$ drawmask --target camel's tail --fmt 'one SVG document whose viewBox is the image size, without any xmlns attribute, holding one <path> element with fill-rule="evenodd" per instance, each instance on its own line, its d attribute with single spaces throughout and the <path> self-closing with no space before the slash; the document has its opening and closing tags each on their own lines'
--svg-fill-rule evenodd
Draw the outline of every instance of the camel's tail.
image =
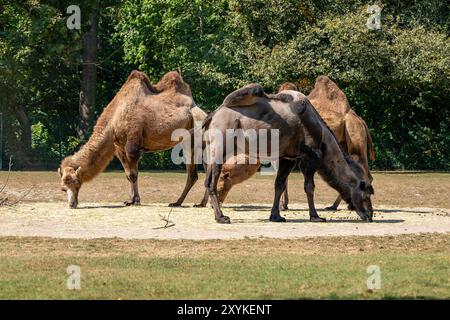
<svg viewBox="0 0 450 320">
<path fill-rule="evenodd" d="M 368 147 L 369 155 L 370 160 L 373 161 L 375 160 L 375 153 L 372 140 L 370 133 L 370 132 L 367 125 L 365 121 L 361 119 L 366 131 L 367 139 L 367 143 Z"/>
</svg>

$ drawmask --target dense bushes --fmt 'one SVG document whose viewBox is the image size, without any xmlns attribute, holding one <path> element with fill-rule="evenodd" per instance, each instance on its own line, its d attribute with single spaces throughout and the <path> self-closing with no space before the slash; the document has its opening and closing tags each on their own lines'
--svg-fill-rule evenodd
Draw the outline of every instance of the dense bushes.
<svg viewBox="0 0 450 320">
<path fill-rule="evenodd" d="M 168 70 L 179 70 L 192 87 L 196 102 L 207 110 L 213 110 L 230 91 L 249 82 L 259 82 L 269 91 L 275 91 L 284 80 L 297 82 L 307 94 L 319 74 L 326 74 L 336 81 L 346 93 L 353 108 L 367 121 L 375 143 L 377 158 L 371 167 L 379 169 L 450 169 L 450 43 L 448 38 L 450 27 L 448 2 L 435 0 L 401 3 L 397 1 L 376 2 L 382 9 L 382 29 L 370 31 L 366 26 L 368 1 L 232 0 L 201 1 L 181 0 L 129 0 L 120 2 L 111 1 L 101 9 L 99 34 L 100 44 L 98 69 L 97 116 L 112 97 L 131 70 L 137 68 L 145 71 L 154 82 Z M 8 120 L 5 145 L 8 153 L 17 153 L 23 139 L 20 120 L 14 111 L 17 104 L 23 105 L 31 121 L 34 162 L 57 163 L 60 149 L 64 156 L 74 147 L 78 117 L 80 34 L 64 29 L 65 1 L 34 1 L 26 4 L 0 4 L 1 48 L 0 83 L 3 99 L 1 107 Z M 146 157 L 143 168 L 173 168 L 166 152 Z"/>
</svg>

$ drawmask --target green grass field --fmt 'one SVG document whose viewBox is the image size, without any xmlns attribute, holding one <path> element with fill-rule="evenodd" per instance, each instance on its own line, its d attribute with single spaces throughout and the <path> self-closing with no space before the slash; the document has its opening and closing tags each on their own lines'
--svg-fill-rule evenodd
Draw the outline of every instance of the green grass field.
<svg viewBox="0 0 450 320">
<path fill-rule="evenodd" d="M 428 235 L 385 237 L 348 237 L 322 239 L 284 240 L 269 239 L 230 241 L 169 241 L 108 239 L 100 240 L 66 240 L 27 238 L 1 238 L 0 243 L 2 256 L 0 264 L 0 299 L 266 299 L 359 299 L 450 298 L 450 235 Z M 66 284 L 68 277 L 66 270 L 69 265 L 78 265 L 81 269 L 81 290 L 68 290 Z M 369 265 L 378 265 L 381 271 L 381 289 L 369 291 L 366 283 L 369 276 L 366 270 Z"/>
</svg>

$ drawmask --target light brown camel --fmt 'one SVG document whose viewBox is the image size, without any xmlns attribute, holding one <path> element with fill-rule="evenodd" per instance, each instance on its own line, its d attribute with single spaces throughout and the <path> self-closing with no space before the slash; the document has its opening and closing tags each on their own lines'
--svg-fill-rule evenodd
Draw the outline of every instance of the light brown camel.
<svg viewBox="0 0 450 320">
<path fill-rule="evenodd" d="M 333 132 L 342 148 L 346 152 L 363 167 L 367 178 L 371 183 L 373 180 L 369 170 L 367 155 L 368 151 L 371 160 L 374 161 L 375 157 L 371 136 L 367 126 L 363 119 L 358 116 L 351 108 L 345 95 L 335 83 L 326 76 L 319 76 L 316 80 L 315 86 L 311 93 L 307 97 Z M 236 164 L 236 157 L 229 159 L 222 167 L 222 171 L 218 183 L 218 200 L 223 203 L 232 187 L 246 180 L 255 174 L 260 167 L 260 163 L 254 164 Z M 279 92 L 286 90 L 293 90 L 298 91 L 298 87 L 294 84 L 286 82 L 279 87 Z M 283 210 L 288 208 L 288 193 L 286 189 L 282 196 L 280 206 Z M 327 209 L 336 210 L 342 198 L 339 195 L 333 205 Z M 208 197 L 204 197 L 202 203 L 206 205 Z"/>
<path fill-rule="evenodd" d="M 267 95 L 259 84 L 251 84 L 233 92 L 227 96 L 221 106 L 207 117 L 204 123 L 204 128 L 209 133 L 207 147 L 210 151 L 211 157 L 207 170 L 205 185 L 208 189 L 217 223 L 230 223 L 230 219 L 222 214 L 218 197 L 217 185 L 224 161 L 226 157 L 225 150 L 217 145 L 225 145 L 226 132 L 231 129 L 250 130 L 272 130 L 277 129 L 279 133 L 279 141 L 278 156 L 270 155 L 263 159 L 259 149 L 253 154 L 249 154 L 253 151 L 247 148 L 244 154 L 257 157 L 261 160 L 280 160 L 275 185 L 275 195 L 269 221 L 280 222 L 286 221 L 279 213 L 279 203 L 282 192 L 285 190 L 287 177 L 295 165 L 296 159 L 300 159 L 300 166 L 305 177 L 305 190 L 308 200 L 310 220 L 314 222 L 326 221 L 319 217 L 314 205 L 314 174 L 317 170 L 321 176 L 331 187 L 335 188 L 346 202 L 353 207 L 362 219 L 372 221 L 373 212 L 370 197 L 373 192 L 370 182 L 366 180 L 363 168 L 342 151 L 334 135 L 306 97 L 298 91 L 286 90 L 277 95 Z M 262 145 L 258 141 L 258 148 Z"/>
<path fill-rule="evenodd" d="M 140 205 L 140 197 L 138 191 L 138 163 L 142 152 L 149 152 L 166 150 L 175 146 L 180 141 L 172 141 L 171 137 L 173 130 L 183 128 L 189 130 L 193 127 L 193 120 L 192 109 L 196 107 L 189 86 L 177 72 L 170 72 L 164 75 L 158 83 L 153 86 L 145 74 L 138 71 L 133 71 L 113 99 L 103 111 L 96 124 L 92 135 L 87 143 L 76 154 L 66 157 L 62 162 L 59 169 L 62 190 L 67 192 L 69 205 L 72 209 L 77 207 L 79 190 L 83 183 L 90 181 L 105 169 L 115 155 L 123 165 L 126 176 L 130 183 L 131 191 L 131 199 L 125 202 L 126 205 Z M 195 164 L 192 160 L 187 166 L 188 178 L 183 193 L 174 205 L 180 205 L 188 192 L 198 178 Z"/>
<path fill-rule="evenodd" d="M 367 154 L 369 154 L 371 160 L 376 159 L 371 136 L 365 121 L 361 118 L 352 110 L 345 94 L 329 77 L 323 75 L 316 78 L 315 86 L 308 96 L 308 98 L 335 135 L 339 143 L 343 149 L 348 154 L 363 167 L 367 178 L 371 183 L 374 179 L 370 173 Z M 337 209 L 342 199 L 338 196 L 333 205 L 327 208 L 335 210 Z"/>
</svg>

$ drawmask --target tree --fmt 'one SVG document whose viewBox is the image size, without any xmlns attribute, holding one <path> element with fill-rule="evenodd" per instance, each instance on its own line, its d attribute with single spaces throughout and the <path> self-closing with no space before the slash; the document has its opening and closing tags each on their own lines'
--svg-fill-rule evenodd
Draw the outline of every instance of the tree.
<svg viewBox="0 0 450 320">
<path fill-rule="evenodd" d="M 79 106 L 80 118 L 80 123 L 78 131 L 78 136 L 81 141 L 85 141 L 88 136 L 88 132 L 92 123 L 92 116 L 95 106 L 96 96 L 97 74 L 96 66 L 97 60 L 97 51 L 98 43 L 97 39 L 98 27 L 99 5 L 97 1 L 95 1 L 91 8 L 89 16 L 89 22 L 88 29 L 83 36 L 83 43 L 82 74 Z"/>
</svg>

